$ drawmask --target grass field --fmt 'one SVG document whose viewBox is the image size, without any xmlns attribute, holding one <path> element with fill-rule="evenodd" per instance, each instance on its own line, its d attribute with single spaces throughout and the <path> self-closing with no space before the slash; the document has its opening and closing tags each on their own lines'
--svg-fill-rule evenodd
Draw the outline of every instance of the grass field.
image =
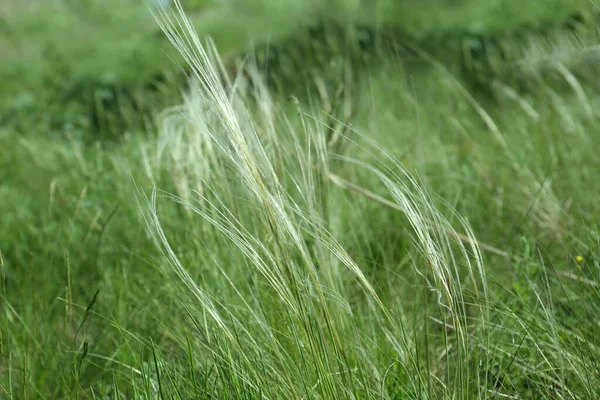
<svg viewBox="0 0 600 400">
<path fill-rule="evenodd" d="M 383 399 L 426 398 L 594 399 L 600 391 L 600 193 L 598 53 L 600 10 L 592 1 L 289 1 L 182 1 L 183 9 L 149 11 L 144 2 L 7 1 L 0 10 L 0 399 L 192 399 L 196 398 Z"/>
</svg>

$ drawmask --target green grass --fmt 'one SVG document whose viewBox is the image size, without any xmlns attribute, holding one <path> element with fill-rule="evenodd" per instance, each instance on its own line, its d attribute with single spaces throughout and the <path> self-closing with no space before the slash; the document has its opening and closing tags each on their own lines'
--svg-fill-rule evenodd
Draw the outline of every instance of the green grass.
<svg viewBox="0 0 600 400">
<path fill-rule="evenodd" d="M 233 9 L 201 5 L 189 14 L 195 26 L 206 17 L 214 26 L 199 25 L 213 33 L 231 80 L 214 63 L 218 58 L 211 46 L 188 45 L 192 31 L 176 32 L 162 19 L 176 49 L 158 34 L 158 24 L 132 8 L 120 10 L 139 25 L 122 24 L 119 29 L 136 31 L 137 39 L 118 40 L 107 15 L 90 3 L 99 29 L 110 34 L 96 56 L 79 63 L 74 54 L 87 51 L 82 36 L 65 44 L 63 56 L 85 82 L 102 80 L 103 71 L 117 68 L 110 102 L 94 91 L 107 89 L 106 81 L 90 88 L 94 112 L 55 97 L 45 78 L 22 83 L 43 97 L 32 108 L 11 109 L 15 114 L 0 128 L 0 398 L 593 398 L 600 391 L 599 162 L 597 132 L 599 100 L 592 63 L 571 60 L 538 63 L 536 56 L 553 52 L 543 41 L 572 40 L 559 26 L 574 9 L 594 6 L 587 3 L 553 2 L 547 7 L 508 2 L 501 25 L 495 2 L 432 2 L 432 20 L 407 15 L 405 31 L 396 53 L 375 50 L 357 56 L 350 45 L 357 31 L 324 30 L 328 43 L 320 48 L 298 27 L 313 20 L 314 12 L 331 14 L 331 20 L 371 18 L 353 8 L 314 11 L 312 4 L 298 5 L 292 10 L 277 2 L 246 3 L 252 14 L 239 13 L 239 32 L 220 25 L 211 17 Z M 467 32 L 476 16 L 492 38 L 481 40 L 493 50 L 493 36 L 498 30 L 515 50 L 505 59 L 494 58 L 491 51 L 466 66 L 483 74 L 471 81 L 455 59 L 443 56 L 426 39 L 446 30 Z M 34 32 L 22 24 L 23 44 L 35 60 L 14 55 L 14 65 L 30 63 L 24 76 L 47 76 L 61 88 L 70 83 L 33 51 L 46 36 L 57 43 L 80 28 L 50 17 Z M 268 72 L 260 60 L 231 69 L 242 30 L 259 42 L 268 36 L 263 22 L 294 19 L 274 43 L 279 61 Z M 158 48 L 183 51 L 179 59 L 195 77 L 181 97 L 181 80 Z M 531 41 L 513 36 L 512 29 L 525 23 L 557 25 L 550 32 L 529 32 Z M 586 42 L 570 48 L 574 55 L 589 50 L 597 33 L 586 30 Z M 154 38 L 127 64 L 128 51 L 146 36 Z M 533 68 L 503 69 L 517 58 Z M 155 71 L 163 69 L 157 88 L 149 90 Z M 448 49 L 461 48 L 460 38 L 448 37 Z M 383 47 L 388 48 L 389 28 L 381 27 Z M 378 5 L 384 7 L 410 7 L 410 2 Z M 13 92 L 3 93 L 2 103 L 14 101 Z"/>
</svg>

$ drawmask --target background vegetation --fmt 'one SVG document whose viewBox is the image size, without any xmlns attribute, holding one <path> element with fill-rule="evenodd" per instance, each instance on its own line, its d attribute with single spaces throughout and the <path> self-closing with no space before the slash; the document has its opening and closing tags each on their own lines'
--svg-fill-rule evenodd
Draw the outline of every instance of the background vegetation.
<svg viewBox="0 0 600 400">
<path fill-rule="evenodd" d="M 0 398 L 447 398 L 593 398 L 600 390 L 600 305 L 598 145 L 598 6 L 589 1 L 278 1 L 274 0 L 180 1 L 199 37 L 211 36 L 221 58 L 202 40 L 206 53 L 184 40 L 195 37 L 184 27 L 172 27 L 158 8 L 153 9 L 176 45 L 171 44 L 144 1 L 10 1 L 0 4 L 0 300 Z"/>
</svg>

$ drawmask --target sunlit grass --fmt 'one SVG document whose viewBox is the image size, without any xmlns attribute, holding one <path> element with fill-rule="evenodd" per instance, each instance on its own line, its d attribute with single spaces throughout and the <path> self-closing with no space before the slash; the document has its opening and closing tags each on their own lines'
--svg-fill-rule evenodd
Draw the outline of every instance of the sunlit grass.
<svg viewBox="0 0 600 400">
<path fill-rule="evenodd" d="M 558 66 L 555 75 L 539 74 L 525 90 L 499 78 L 492 85 L 493 101 L 475 93 L 447 66 L 422 53 L 419 69 L 394 56 L 355 70 L 333 83 L 324 81 L 310 94 L 271 92 L 252 58 L 231 77 L 212 43 L 200 40 L 183 15 L 158 13 L 159 22 L 193 73 L 180 105 L 155 115 L 156 132 L 128 133 L 111 142 L 29 132 L 0 131 L 0 264 L 2 311 L 0 315 L 0 398 L 175 398 L 593 398 L 600 389 L 598 318 L 598 183 L 596 90 L 569 65 Z"/>
</svg>

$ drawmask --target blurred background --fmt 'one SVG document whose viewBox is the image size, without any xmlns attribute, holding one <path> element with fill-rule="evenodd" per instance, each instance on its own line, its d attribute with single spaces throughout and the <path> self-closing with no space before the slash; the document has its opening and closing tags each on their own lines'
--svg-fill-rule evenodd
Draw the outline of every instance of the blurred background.
<svg viewBox="0 0 600 400">
<path fill-rule="evenodd" d="M 575 52 L 580 59 L 587 43 L 594 43 L 597 35 L 596 5 L 586 0 L 499 0 L 203 0 L 182 0 L 181 4 L 200 34 L 212 37 L 227 65 L 233 67 L 252 44 L 254 52 L 281 82 L 290 93 L 305 85 L 306 81 L 286 80 L 284 75 L 331 67 L 332 59 L 340 55 L 340 47 L 346 52 L 355 50 L 355 61 L 392 48 L 398 43 L 407 44 L 426 51 L 455 69 L 462 69 L 462 77 L 472 83 L 485 82 L 505 66 L 527 54 L 527 63 L 535 63 L 536 51 L 540 56 L 562 57 L 572 64 Z M 66 130 L 77 136 L 88 135 L 117 136 L 130 129 L 146 129 L 153 112 L 175 102 L 184 81 L 185 69 L 178 64 L 181 60 L 159 29 L 150 11 L 172 1 L 129 0 L 4 0 L 0 6 L 0 124 L 14 126 L 20 130 L 39 129 L 46 132 Z M 294 63 L 303 63 L 299 70 Z M 410 61 L 409 55 L 400 60 Z"/>
</svg>

